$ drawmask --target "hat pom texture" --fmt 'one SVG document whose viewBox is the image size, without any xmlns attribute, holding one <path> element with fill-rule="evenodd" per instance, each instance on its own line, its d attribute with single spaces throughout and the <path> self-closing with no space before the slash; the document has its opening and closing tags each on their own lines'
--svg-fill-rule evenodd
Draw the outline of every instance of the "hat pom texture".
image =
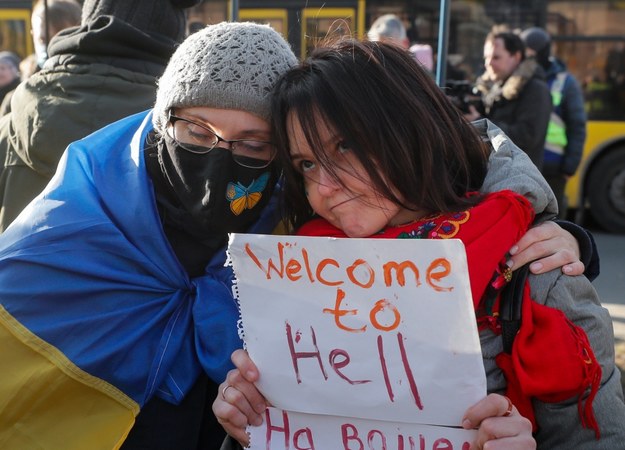
<svg viewBox="0 0 625 450">
<path fill-rule="evenodd" d="M 280 34 L 267 25 L 261 25 L 249 22 L 224 22 L 209 26 L 189 36 L 174 53 L 163 75 L 159 81 L 153 119 L 156 130 L 162 135 L 166 128 L 168 111 L 172 108 L 197 107 L 199 106 L 247 111 L 266 120 L 270 119 L 270 97 L 274 86 L 280 77 L 290 68 L 297 64 L 297 60 L 290 47 Z"/>
</svg>

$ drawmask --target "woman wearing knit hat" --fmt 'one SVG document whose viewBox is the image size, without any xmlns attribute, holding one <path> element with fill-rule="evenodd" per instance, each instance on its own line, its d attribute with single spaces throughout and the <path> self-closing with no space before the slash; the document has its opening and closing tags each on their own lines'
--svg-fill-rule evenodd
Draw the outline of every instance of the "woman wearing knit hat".
<svg viewBox="0 0 625 450">
<path fill-rule="evenodd" d="M 154 109 L 118 121 L 69 146 L 51 183 L 0 237 L 0 366 L 7 369 L 0 374 L 0 448 L 31 448 L 34 441 L 40 448 L 87 449 L 217 449 L 225 436 L 209 408 L 219 383 L 231 367 L 230 354 L 241 345 L 237 332 L 238 311 L 231 292 L 231 269 L 224 266 L 227 232 L 271 232 L 277 223 L 272 193 L 278 175 L 269 124 L 270 94 L 278 77 L 298 61 L 285 40 L 269 26 L 223 22 L 194 33 L 179 46 L 160 80 Z"/>
</svg>

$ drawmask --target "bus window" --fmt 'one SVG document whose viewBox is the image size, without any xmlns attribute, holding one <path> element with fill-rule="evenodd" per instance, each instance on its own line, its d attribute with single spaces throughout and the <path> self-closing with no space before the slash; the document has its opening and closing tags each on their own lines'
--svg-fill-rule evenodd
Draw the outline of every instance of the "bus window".
<svg viewBox="0 0 625 450">
<path fill-rule="evenodd" d="M 0 8 L 0 49 L 14 52 L 22 59 L 33 52 L 33 48 L 32 39 L 30 33 L 30 9 L 6 9 Z"/>
<path fill-rule="evenodd" d="M 574 42 L 560 41 L 556 44 L 560 50 L 559 54 L 570 55 L 562 58 L 567 64 L 568 70 L 575 75 L 583 89 L 584 93 L 586 110 L 589 120 L 625 120 L 625 42 L 611 41 L 593 38 Z"/>
<path fill-rule="evenodd" d="M 326 37 L 333 36 L 356 35 L 356 10 L 352 8 L 304 8 L 302 11 L 303 20 L 301 33 L 302 39 L 301 55 L 306 55 L 322 40 Z"/>
<path fill-rule="evenodd" d="M 621 120 L 625 119 L 625 42 L 619 42 L 611 46 L 608 52 L 604 68 L 604 72 L 606 91 L 610 93 L 610 99 L 606 99 L 605 104 L 608 110 L 606 114 L 607 118 L 613 118 L 617 120 Z M 589 115 L 591 119 L 594 118 L 595 111 L 589 108 Z"/>
</svg>

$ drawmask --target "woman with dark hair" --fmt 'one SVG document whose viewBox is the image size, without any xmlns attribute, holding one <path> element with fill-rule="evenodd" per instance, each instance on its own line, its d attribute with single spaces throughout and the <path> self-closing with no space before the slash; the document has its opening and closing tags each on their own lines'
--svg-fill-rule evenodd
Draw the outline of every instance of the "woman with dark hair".
<svg viewBox="0 0 625 450">
<path fill-rule="evenodd" d="M 276 86 L 272 110 L 274 137 L 285 174 L 284 190 L 287 219 L 298 235 L 346 238 L 461 239 L 465 246 L 489 396 L 467 411 L 462 427 L 479 429 L 474 448 L 505 448 L 592 449 L 620 447 L 624 439 L 625 404 L 614 360 L 611 320 L 586 277 L 568 277 L 556 270 L 528 278 L 523 303 L 521 326 L 510 353 L 504 352 L 499 307 L 501 289 L 508 282 L 507 251 L 535 220 L 547 220 L 555 199 L 533 163 L 498 128 L 485 121 L 471 125 L 409 54 L 393 45 L 348 40 L 320 48 L 297 67 L 289 71 Z M 230 372 L 212 409 L 229 433 L 245 443 L 244 423 L 257 423 L 264 400 L 252 385 L 259 373 L 243 351 L 237 351 L 232 358 L 238 368 Z M 513 173 L 526 174 L 497 183 L 487 179 L 487 168 L 502 158 Z"/>
<path fill-rule="evenodd" d="M 276 151 L 271 142 L 270 97 L 274 83 L 298 61 L 285 39 L 268 25 L 224 22 L 206 27 L 186 38 L 173 54 L 159 81 L 154 108 L 119 120 L 68 146 L 52 182 L 0 236 L 0 364 L 5 370 L 0 371 L 0 448 L 202 450 L 217 450 L 226 435 L 209 408 L 219 386 L 231 367 L 230 354 L 241 345 L 236 326 L 239 315 L 231 290 L 232 270 L 223 265 L 228 232 L 272 232 L 277 222 L 273 192 L 280 170 L 274 161 Z M 230 185 L 253 186 L 253 201 L 243 201 L 228 194 Z M 157 1 L 114 4 L 127 11 L 156 8 Z M 107 2 L 86 1 L 94 9 L 115 6 Z M 141 18 L 145 26 L 156 26 L 153 15 Z M 82 112 L 91 126 L 97 122 L 93 114 Z M 75 84 L 93 86 L 88 82 L 76 75 Z M 108 14 L 95 20 L 116 23 Z M 167 32 L 182 32 L 183 15 L 178 30 L 168 26 Z M 68 134 L 65 127 L 52 129 L 57 134 Z M 167 22 L 176 16 L 160 16 Z"/>
</svg>

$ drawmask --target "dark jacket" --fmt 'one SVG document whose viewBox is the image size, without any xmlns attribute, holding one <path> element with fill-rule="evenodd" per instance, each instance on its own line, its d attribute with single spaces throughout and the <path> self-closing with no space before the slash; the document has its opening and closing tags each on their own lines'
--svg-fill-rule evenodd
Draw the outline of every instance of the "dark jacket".
<svg viewBox="0 0 625 450">
<path fill-rule="evenodd" d="M 544 78 L 544 73 L 534 60 L 524 60 L 511 75 L 503 82 L 495 82 L 487 78 L 486 74 L 477 79 L 476 86 L 482 95 L 486 117 L 503 130 L 514 143 L 527 153 L 530 158 L 538 168 L 542 168 L 543 155 L 545 138 L 552 106 L 550 92 Z"/>
<path fill-rule="evenodd" d="M 564 74 L 564 81 L 561 92 L 561 103 L 553 111 L 560 116 L 565 124 L 567 143 L 564 149 L 564 153 L 561 158 L 545 158 L 543 165 L 543 173 L 547 175 L 573 175 L 579 166 L 582 156 L 586 135 L 586 116 L 583 92 L 578 82 L 573 75 L 567 72 L 566 67 L 562 62 L 555 58 L 550 58 L 550 64 L 546 72 L 547 83 L 551 89 L 558 74 Z"/>
<path fill-rule="evenodd" d="M 4 166 L 0 175 L 0 233 L 4 230 L 31 200 L 43 190 L 55 172 L 59 160 L 67 145 L 116 120 L 152 107 L 155 100 L 156 84 L 175 48 L 176 42 L 166 38 L 159 40 L 111 16 L 101 16 L 85 26 L 64 30 L 51 41 L 49 49 L 50 56 L 42 69 L 18 86 L 11 101 L 11 113 L 0 119 L 0 163 Z"/>
<path fill-rule="evenodd" d="M 20 82 L 20 79 L 21 78 L 17 77 L 14 79 L 8 84 L 2 87 L 0 87 L 0 103 L 3 102 L 6 96 L 12 93 L 13 90 L 18 86 Z"/>
</svg>

